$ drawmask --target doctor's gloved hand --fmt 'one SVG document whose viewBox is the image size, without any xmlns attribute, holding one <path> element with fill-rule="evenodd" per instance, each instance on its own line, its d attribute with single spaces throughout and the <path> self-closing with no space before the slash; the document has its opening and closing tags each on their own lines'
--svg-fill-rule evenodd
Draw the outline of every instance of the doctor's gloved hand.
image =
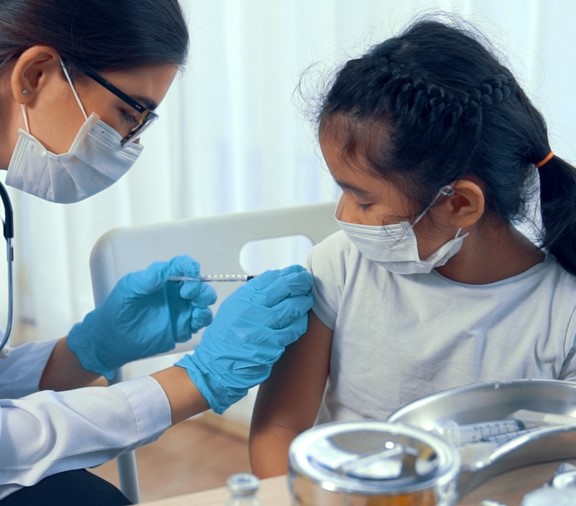
<svg viewBox="0 0 576 506">
<path fill-rule="evenodd" d="M 86 315 L 83 321 L 75 325 L 70 331 L 67 338 L 67 346 L 78 358 L 83 368 L 112 380 L 114 370 L 131 361 L 169 351 L 179 342 L 188 341 L 194 333 L 212 322 L 212 310 L 208 307 L 216 301 L 216 293 L 209 284 L 198 281 L 173 282 L 167 279 L 171 276 L 199 277 L 200 265 L 189 256 L 178 256 L 167 262 L 155 262 L 146 269 L 128 274 L 121 279 L 101 305 Z"/>
<path fill-rule="evenodd" d="M 211 408 L 217 413 L 222 413 L 231 405 L 246 395 L 248 389 L 261 383 L 268 378 L 272 367 L 282 354 L 285 348 L 304 334 L 307 328 L 307 314 L 314 302 L 310 291 L 312 287 L 312 275 L 300 266 L 295 265 L 281 270 L 267 271 L 245 284 L 224 300 L 216 315 L 213 323 L 205 330 L 201 341 L 192 354 L 186 355 L 174 365 L 184 368 Z"/>
</svg>

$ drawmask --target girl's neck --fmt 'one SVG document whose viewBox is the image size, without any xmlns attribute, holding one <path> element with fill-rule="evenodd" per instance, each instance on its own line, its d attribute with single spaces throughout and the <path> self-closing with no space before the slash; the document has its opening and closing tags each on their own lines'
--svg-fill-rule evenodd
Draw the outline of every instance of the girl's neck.
<svg viewBox="0 0 576 506">
<path fill-rule="evenodd" d="M 544 260 L 545 254 L 535 245 L 512 225 L 504 225 L 497 227 L 487 226 L 470 231 L 469 235 L 464 240 L 462 250 L 444 266 L 437 268 L 438 272 L 444 276 L 455 281 L 470 284 L 488 284 L 515 276 L 525 271 Z"/>
</svg>

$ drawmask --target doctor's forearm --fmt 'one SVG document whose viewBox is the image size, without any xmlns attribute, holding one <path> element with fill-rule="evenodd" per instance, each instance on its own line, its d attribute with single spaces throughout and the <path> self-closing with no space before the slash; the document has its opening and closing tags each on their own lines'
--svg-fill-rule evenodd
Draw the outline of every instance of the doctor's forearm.
<svg viewBox="0 0 576 506">
<path fill-rule="evenodd" d="M 171 408 L 172 420 L 173 425 L 177 423 L 209 409 L 209 405 L 189 377 L 185 369 L 178 367 L 171 367 L 151 375 L 160 385 L 163 389 L 168 399 Z"/>
<path fill-rule="evenodd" d="M 101 377 L 83 369 L 76 356 L 71 352 L 66 343 L 66 338 L 62 338 L 57 343 L 44 369 L 39 385 L 39 390 L 54 390 L 59 391 L 73 389 L 91 385 Z"/>
</svg>

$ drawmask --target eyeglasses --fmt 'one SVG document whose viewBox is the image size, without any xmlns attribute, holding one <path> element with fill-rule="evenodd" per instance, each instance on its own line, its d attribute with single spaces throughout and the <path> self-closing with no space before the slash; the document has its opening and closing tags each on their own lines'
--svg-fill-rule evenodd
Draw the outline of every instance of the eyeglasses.
<svg viewBox="0 0 576 506">
<path fill-rule="evenodd" d="M 132 140 L 136 140 L 143 132 L 150 125 L 158 118 L 158 114 L 157 114 L 113 85 L 99 74 L 89 69 L 82 68 L 82 72 L 108 90 L 140 113 L 141 115 L 140 121 L 129 131 L 127 135 L 122 138 L 121 145 L 123 145 Z"/>
</svg>

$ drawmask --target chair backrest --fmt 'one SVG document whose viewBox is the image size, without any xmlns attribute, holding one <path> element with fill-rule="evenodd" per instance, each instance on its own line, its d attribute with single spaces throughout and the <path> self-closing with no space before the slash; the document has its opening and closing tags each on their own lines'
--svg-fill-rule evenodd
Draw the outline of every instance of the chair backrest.
<svg viewBox="0 0 576 506">
<path fill-rule="evenodd" d="M 308 239 L 310 247 L 338 229 L 334 217 L 335 203 L 321 203 L 260 211 L 226 214 L 218 216 L 175 221 L 139 226 L 121 227 L 107 232 L 97 241 L 92 250 L 90 264 L 93 293 L 96 306 L 101 304 L 120 278 L 127 273 L 145 268 L 154 261 L 167 260 L 177 255 L 188 254 L 200 262 L 203 274 L 243 274 L 241 255 L 244 248 L 252 242 L 303 236 Z M 122 454 L 117 458 L 121 490 L 134 503 L 139 502 L 139 489 L 135 456 L 133 450 Z M 215 283 L 220 300 L 215 307 L 235 288 L 236 283 Z M 200 337 L 200 333 L 188 343 L 176 346 L 176 352 L 190 350 Z M 261 269 L 282 267 L 279 265 L 267 265 L 265 260 Z M 118 371 L 116 381 L 123 380 L 123 371 Z"/>
<path fill-rule="evenodd" d="M 199 261 L 204 273 L 241 273 L 240 252 L 249 242 L 292 236 L 306 236 L 313 245 L 338 229 L 334 219 L 334 203 L 330 202 L 250 212 L 234 213 L 202 218 L 198 218 L 138 226 L 120 227 L 107 232 L 96 242 L 91 254 L 90 265 L 95 303 L 100 304 L 123 275 L 129 272 L 147 267 L 153 261 L 166 260 L 180 254 L 189 254 Z"/>
<path fill-rule="evenodd" d="M 335 203 L 330 202 L 248 212 L 233 213 L 216 216 L 175 221 L 138 226 L 120 227 L 107 232 L 97 241 L 92 250 L 90 264 L 93 293 L 96 306 L 101 304 L 120 278 L 126 273 L 145 268 L 154 261 L 167 260 L 177 255 L 189 254 L 200 263 L 203 274 L 245 274 L 241 260 L 242 251 L 251 243 L 284 238 L 307 238 L 307 249 L 338 229 L 334 219 Z M 236 283 L 215 283 L 220 300 L 215 307 L 235 288 Z M 268 265 L 263 261 L 262 270 L 288 265 Z M 286 252 L 280 251 L 279 256 Z"/>
</svg>

